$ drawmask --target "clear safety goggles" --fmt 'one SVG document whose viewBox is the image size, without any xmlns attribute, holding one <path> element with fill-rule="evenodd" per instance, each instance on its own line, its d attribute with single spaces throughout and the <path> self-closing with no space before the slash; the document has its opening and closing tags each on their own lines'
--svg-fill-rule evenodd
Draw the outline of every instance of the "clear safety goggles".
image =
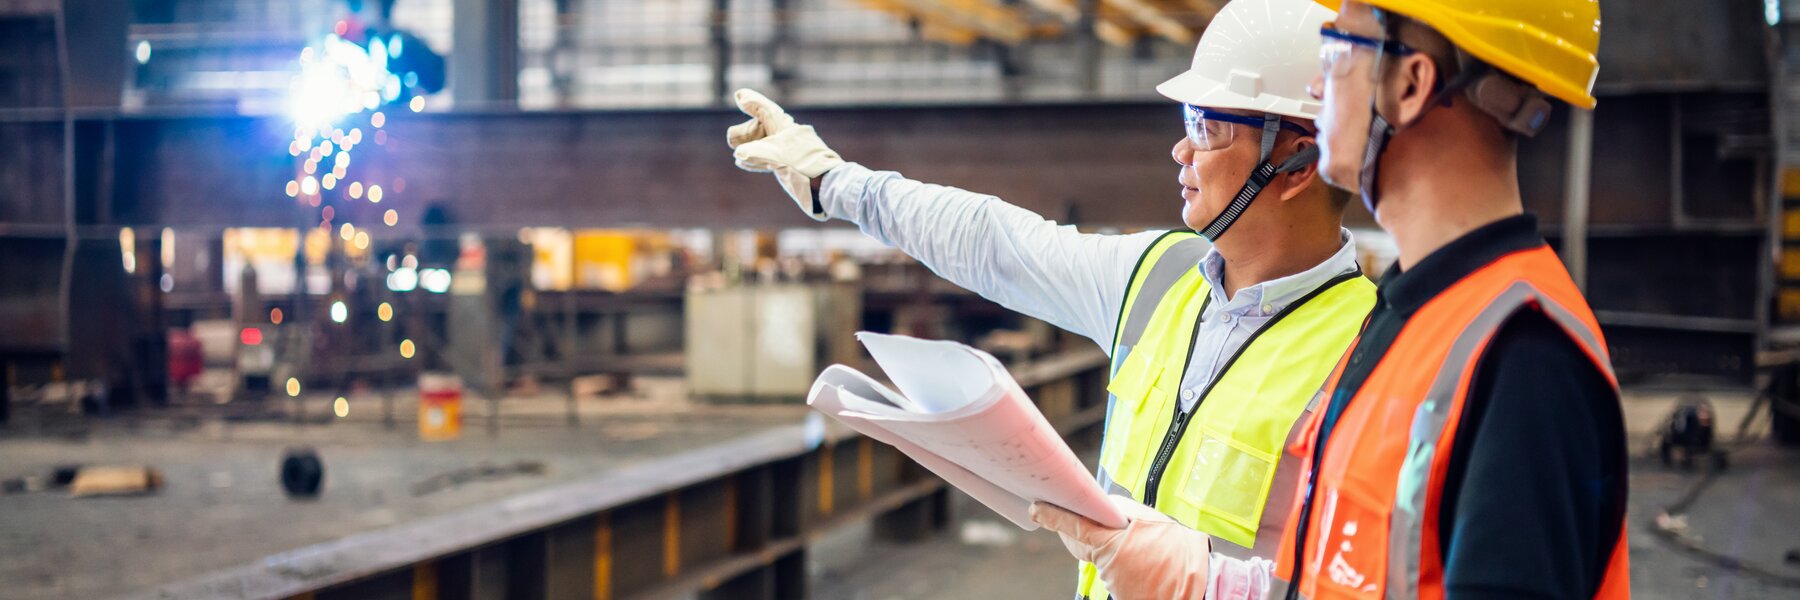
<svg viewBox="0 0 1800 600">
<path fill-rule="evenodd" d="M 1208 110 L 1184 103 L 1183 108 L 1187 137 L 1196 150 L 1207 151 L 1228 147 L 1231 143 L 1238 125 L 1247 126 L 1259 131 L 1264 127 L 1265 117 L 1239 115 Z M 1288 121 L 1278 119 L 1280 127 L 1304 136 L 1314 135 L 1304 128 Z"/>
<path fill-rule="evenodd" d="M 1326 22 L 1320 29 L 1321 41 L 1320 52 L 1321 70 L 1327 77 L 1342 78 L 1349 73 L 1353 53 L 1358 47 L 1379 51 L 1398 56 L 1404 56 L 1417 52 L 1413 48 L 1394 40 L 1365 37 L 1335 28 L 1335 22 Z"/>
</svg>

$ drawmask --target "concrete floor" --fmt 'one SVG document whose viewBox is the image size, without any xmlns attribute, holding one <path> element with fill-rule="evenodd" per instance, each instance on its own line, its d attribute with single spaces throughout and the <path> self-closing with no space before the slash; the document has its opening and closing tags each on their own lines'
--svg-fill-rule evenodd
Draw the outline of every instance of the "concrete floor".
<svg viewBox="0 0 1800 600">
<path fill-rule="evenodd" d="M 473 403 L 462 439 L 440 443 L 418 442 L 404 405 L 399 429 L 385 429 L 372 402 L 354 401 L 350 417 L 316 424 L 167 419 L 90 421 L 84 436 L 12 435 L 0 438 L 0 478 L 33 473 L 68 462 L 143 462 L 162 467 L 169 484 L 159 495 L 73 500 L 52 492 L 0 496 L 0 599 L 101 597 L 198 574 L 366 530 L 487 502 L 691 448 L 701 440 L 724 440 L 800 420 L 805 410 L 795 406 L 701 407 L 665 398 L 633 401 L 583 401 L 581 427 L 565 426 L 561 399 L 511 402 L 496 435 L 485 432 L 481 405 Z M 828 535 L 811 553 L 815 596 L 828 599 L 981 598 L 1063 598 L 1072 590 L 1073 566 L 1054 534 L 1019 531 L 967 498 L 957 497 L 957 518 L 946 533 L 911 545 L 876 541 L 862 525 Z M 1634 592 L 1640 598 L 1800 598 L 1800 587 L 1788 587 L 1694 558 L 1649 534 L 1648 521 L 1700 479 L 1695 473 L 1669 470 L 1648 457 L 1650 435 L 1674 398 L 1636 395 L 1626 405 L 1633 439 L 1631 538 Z M 1783 553 L 1800 548 L 1800 452 L 1756 443 L 1734 455 L 1733 466 L 1708 488 L 1688 516 L 1689 531 L 1702 545 L 1791 577 L 1800 577 L 1800 565 L 1783 564 Z M 315 446 L 326 461 L 326 494 L 317 501 L 295 502 L 283 497 L 275 476 L 281 450 L 295 444 Z M 412 495 L 412 484 L 450 469 L 517 460 L 542 460 L 548 473 L 471 484 L 423 496 Z M 1721 422 L 1732 432 L 1747 403 L 1745 397 L 1717 397 Z M 328 415 L 329 398 L 308 398 L 307 414 Z"/>
<path fill-rule="evenodd" d="M 661 403 L 585 403 L 580 427 L 564 424 L 561 401 L 519 402 L 502 417 L 498 433 L 489 435 L 476 404 L 458 441 L 419 442 L 411 419 L 392 430 L 383 427 L 375 411 L 352 409 L 352 417 L 304 426 L 286 422 L 235 422 L 146 419 L 89 420 L 87 433 L 74 437 L 32 435 L 0 437 L 0 477 L 36 474 L 65 463 L 150 464 L 162 469 L 167 485 L 157 494 L 134 497 L 72 499 L 57 491 L 0 496 L 0 599 L 105 598 L 250 562 L 259 557 L 503 498 L 658 457 L 800 421 L 806 410 L 798 406 L 699 407 Z M 277 473 L 284 448 L 300 445 L 315 447 L 325 464 L 324 493 L 314 501 L 293 501 L 281 490 Z M 542 461 L 545 474 L 477 482 L 416 497 L 412 485 L 440 473 L 481 464 L 506 464 L 521 460 Z M 308 414 L 329 415 L 329 398 L 308 398 Z"/>
</svg>

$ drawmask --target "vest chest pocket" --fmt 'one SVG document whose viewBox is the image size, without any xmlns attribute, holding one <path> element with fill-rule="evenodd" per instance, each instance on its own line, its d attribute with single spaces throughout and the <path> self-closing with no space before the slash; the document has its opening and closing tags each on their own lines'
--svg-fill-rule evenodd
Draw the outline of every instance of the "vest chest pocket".
<svg viewBox="0 0 1800 600">
<path fill-rule="evenodd" d="M 1298 385 L 1295 377 L 1279 362 L 1277 353 L 1251 351 L 1228 368 L 1196 410 L 1180 452 L 1187 461 L 1184 472 L 1170 473 L 1170 479 L 1181 482 L 1175 496 L 1199 513 L 1196 519 L 1217 535 L 1247 548 L 1253 545 L 1263 520 L 1263 514 L 1289 434 L 1316 391 L 1316 383 Z"/>
<path fill-rule="evenodd" d="M 1146 452 L 1140 447 L 1154 442 L 1158 408 L 1166 404 L 1173 382 L 1162 381 L 1165 369 L 1156 355 L 1144 348 L 1129 352 L 1107 387 L 1114 403 L 1106 429 L 1101 460 L 1101 465 L 1114 481 L 1131 489 L 1135 495 L 1144 475 L 1142 471 Z"/>
<path fill-rule="evenodd" d="M 1279 455 L 1249 446 L 1209 427 L 1197 423 L 1199 436 L 1193 443 L 1191 466 L 1178 492 L 1181 498 L 1196 507 L 1205 515 L 1225 521 L 1255 535 L 1279 459 Z M 1232 540 L 1241 545 L 1252 545 L 1238 540 Z"/>
</svg>

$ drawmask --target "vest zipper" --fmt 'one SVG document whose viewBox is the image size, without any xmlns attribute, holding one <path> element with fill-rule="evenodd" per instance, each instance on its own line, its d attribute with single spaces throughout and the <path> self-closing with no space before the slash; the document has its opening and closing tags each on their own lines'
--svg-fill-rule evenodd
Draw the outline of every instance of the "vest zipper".
<svg viewBox="0 0 1800 600">
<path fill-rule="evenodd" d="M 1145 504 L 1154 508 L 1162 474 L 1175 449 L 1184 435 L 1189 421 L 1194 411 L 1183 411 L 1178 403 L 1174 422 L 1171 426 L 1151 466 L 1145 486 Z M 1195 405 L 1196 410 L 1198 406 L 1198 400 Z"/>
<path fill-rule="evenodd" d="M 1162 442 L 1147 474 L 1142 501 L 1149 507 L 1155 507 L 1163 472 L 1182 438 L 1192 416 L 1207 398 L 1212 390 L 1250 346 L 1265 332 L 1276 326 L 1282 319 L 1325 291 L 1361 275 L 1360 271 L 1349 271 L 1326 282 L 1277 312 L 1264 326 L 1251 333 L 1219 370 L 1196 399 L 1191 409 L 1183 411 L 1178 393 L 1173 421 Z M 1182 378 L 1185 379 L 1186 371 L 1190 366 L 1198 335 L 1206 307 L 1210 302 L 1210 295 L 1202 307 L 1196 323 L 1194 336 L 1189 345 L 1187 364 L 1183 368 Z"/>
</svg>

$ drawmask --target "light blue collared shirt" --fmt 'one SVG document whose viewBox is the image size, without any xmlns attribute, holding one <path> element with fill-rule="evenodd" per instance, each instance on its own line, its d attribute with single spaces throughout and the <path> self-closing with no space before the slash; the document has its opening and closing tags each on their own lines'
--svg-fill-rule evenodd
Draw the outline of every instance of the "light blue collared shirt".
<svg viewBox="0 0 1800 600">
<path fill-rule="evenodd" d="M 1201 273 L 1211 288 L 1211 300 L 1203 314 L 1193 353 L 1179 398 L 1183 412 L 1191 411 L 1206 388 L 1225 366 L 1225 362 L 1257 331 L 1269 323 L 1272 318 L 1291 304 L 1336 277 L 1358 269 L 1353 235 L 1347 230 L 1343 230 L 1341 248 L 1324 262 L 1302 272 L 1247 287 L 1228 298 L 1224 282 L 1225 260 L 1216 249 L 1210 250 L 1200 263 Z"/>
</svg>

